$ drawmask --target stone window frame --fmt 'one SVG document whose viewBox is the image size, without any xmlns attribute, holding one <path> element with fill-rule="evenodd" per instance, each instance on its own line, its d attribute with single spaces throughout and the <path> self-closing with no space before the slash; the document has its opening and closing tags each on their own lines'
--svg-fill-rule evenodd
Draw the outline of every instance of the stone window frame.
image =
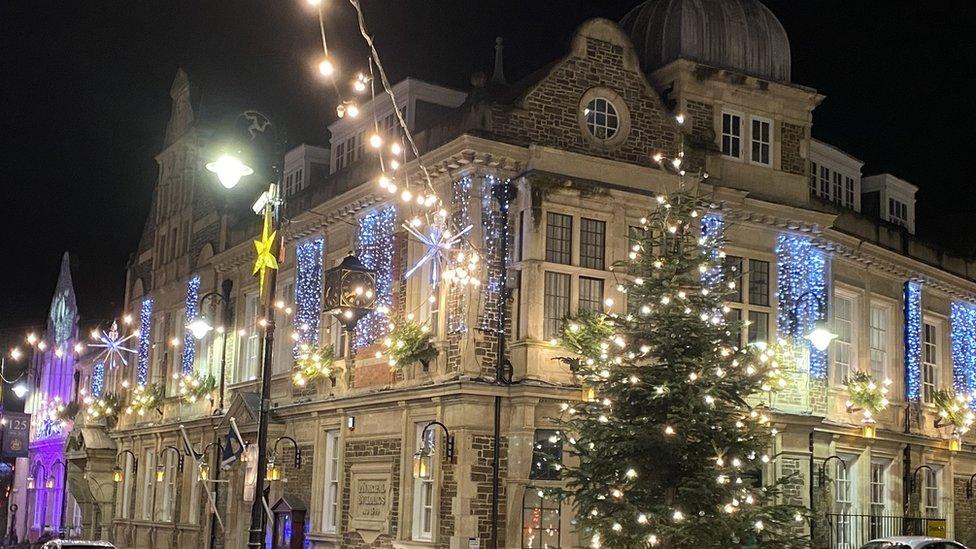
<svg viewBox="0 0 976 549">
<path fill-rule="evenodd" d="M 439 522 L 438 511 L 438 505 L 440 493 L 439 487 L 440 463 L 437 458 L 442 447 L 438 444 L 438 436 L 437 429 L 430 429 L 427 433 L 435 452 L 434 457 L 431 461 L 431 473 L 429 479 L 411 478 L 411 507 L 410 514 L 411 518 L 410 539 L 416 542 L 431 543 L 435 542 Z M 430 529 L 429 533 L 424 531 L 421 526 L 422 501 L 420 497 L 420 490 L 424 484 L 430 484 L 431 488 L 431 510 Z M 414 418 L 411 424 L 413 430 L 414 452 L 419 451 L 422 441 L 423 431 L 432 419 L 420 420 Z"/>
<path fill-rule="evenodd" d="M 320 530 L 325 534 L 338 535 L 341 522 L 342 504 L 343 448 L 342 431 L 339 425 L 329 425 L 322 430 L 323 435 L 322 444 L 323 451 L 322 494 L 322 521 Z M 333 479 L 329 471 L 334 462 L 336 466 L 336 477 Z M 335 507 L 334 512 L 330 507 L 330 495 L 335 496 Z M 330 492 L 331 486 L 335 488 L 334 492 Z"/>
<path fill-rule="evenodd" d="M 778 278 L 776 274 L 778 270 L 778 261 L 775 255 L 753 250 L 737 248 L 728 248 L 726 258 L 736 258 L 741 261 L 739 267 L 740 271 L 735 278 L 739 295 L 738 301 L 732 300 L 726 301 L 726 305 L 732 310 L 738 311 L 739 319 L 744 322 L 748 321 L 751 313 L 767 314 L 766 339 L 767 345 L 776 335 L 776 324 L 778 305 Z M 753 304 L 749 302 L 749 289 L 750 264 L 751 260 L 765 262 L 768 266 L 766 283 L 768 300 L 766 305 Z M 743 325 L 739 334 L 739 345 L 749 345 L 749 325 Z"/>
<path fill-rule="evenodd" d="M 862 306 L 863 298 L 861 293 L 855 289 L 835 282 L 833 293 L 833 300 L 829 311 L 833 332 L 840 333 L 833 325 L 836 321 L 836 304 L 838 299 L 846 300 L 851 302 L 850 335 L 850 343 L 838 342 L 850 346 L 850 362 L 847 368 L 847 372 L 843 376 L 837 366 L 837 345 L 839 338 L 832 343 L 829 351 L 830 355 L 831 375 L 832 382 L 847 391 L 845 379 L 852 371 L 859 369 L 859 344 L 860 328 L 862 324 Z"/>
<path fill-rule="evenodd" d="M 744 145 L 746 141 L 745 137 L 744 124 L 747 119 L 743 112 L 723 107 L 720 111 L 720 116 L 718 122 L 718 130 L 717 134 L 719 138 L 718 144 L 722 157 L 731 160 L 741 162 L 744 160 Z M 726 115 L 739 118 L 739 130 L 738 134 L 726 133 L 724 121 Z M 732 138 L 738 139 L 738 155 L 727 154 L 723 142 L 726 135 L 730 135 L 730 143 Z"/>
<path fill-rule="evenodd" d="M 775 131 L 774 121 L 770 118 L 758 115 L 749 115 L 749 163 L 764 167 L 773 167 L 774 155 Z M 768 142 L 757 141 L 753 131 L 753 127 L 756 122 L 767 125 L 769 129 Z M 756 142 L 764 144 L 768 147 L 768 162 L 763 162 L 754 158 L 753 151 L 753 147 Z"/>
<path fill-rule="evenodd" d="M 601 86 L 597 86 L 589 89 L 582 94 L 578 106 L 578 120 L 579 130 L 589 144 L 604 150 L 612 150 L 620 147 L 630 135 L 632 126 L 631 115 L 628 105 L 622 96 L 609 88 Z M 601 139 L 592 134 L 588 127 L 585 112 L 589 103 L 597 99 L 605 99 L 616 111 L 618 122 L 617 131 L 608 139 Z"/>
<path fill-rule="evenodd" d="M 942 342 L 945 329 L 943 320 L 923 313 L 920 346 L 920 370 L 921 399 L 924 404 L 933 406 L 933 395 L 939 388 L 944 376 L 942 368 L 944 354 Z M 926 333 L 928 326 L 934 330 L 934 342 L 929 343 Z M 927 360 L 927 352 L 930 345 L 934 351 L 934 361 Z M 930 383 L 927 382 L 926 370 L 930 368 L 933 375 Z M 927 385 L 931 387 L 926 398 L 926 391 Z"/>
</svg>

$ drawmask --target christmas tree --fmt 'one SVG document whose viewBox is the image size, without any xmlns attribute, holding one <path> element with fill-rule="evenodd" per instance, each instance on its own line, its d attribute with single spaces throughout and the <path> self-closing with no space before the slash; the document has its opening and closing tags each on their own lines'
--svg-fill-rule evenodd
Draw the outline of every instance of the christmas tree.
<svg viewBox="0 0 976 549">
<path fill-rule="evenodd" d="M 726 320 L 724 300 L 737 284 L 736 273 L 723 271 L 723 221 L 699 194 L 697 180 L 693 189 L 682 188 L 667 196 L 657 196 L 656 206 L 643 221 L 643 234 L 635 235 L 629 261 L 614 268 L 626 278 L 619 290 L 626 292 L 627 314 L 583 314 L 565 321 L 561 343 L 576 356 L 564 358 L 583 385 L 583 402 L 564 403 L 560 434 L 565 450 L 574 458 L 559 466 L 567 487 L 559 493 L 573 499 L 582 545 L 617 549 L 644 548 L 808 547 L 809 539 L 801 534 L 804 509 L 777 503 L 778 482 L 761 487 L 758 473 L 768 461 L 773 431 L 766 411 L 748 399 L 775 385 L 774 351 L 755 345 L 740 348 L 739 335 L 743 323 Z"/>
</svg>

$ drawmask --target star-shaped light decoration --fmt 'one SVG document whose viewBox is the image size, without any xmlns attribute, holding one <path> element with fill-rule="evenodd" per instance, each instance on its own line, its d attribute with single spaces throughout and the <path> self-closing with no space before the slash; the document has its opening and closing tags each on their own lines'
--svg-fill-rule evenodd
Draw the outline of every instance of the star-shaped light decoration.
<svg viewBox="0 0 976 549">
<path fill-rule="evenodd" d="M 266 278 L 265 276 L 267 269 L 278 269 L 278 262 L 276 257 L 272 250 L 275 240 L 277 232 L 271 230 L 271 213 L 270 208 L 266 208 L 264 216 L 264 220 L 261 239 L 254 241 L 257 255 L 255 261 L 252 274 L 259 274 L 259 295 L 263 296 L 263 292 Z"/>
<path fill-rule="evenodd" d="M 92 337 L 98 343 L 90 343 L 89 347 L 99 348 L 103 349 L 98 355 L 96 362 L 100 362 L 114 370 L 120 362 L 124 367 L 128 365 L 126 357 L 126 352 L 133 355 L 137 354 L 137 350 L 126 346 L 126 342 L 131 339 L 139 336 L 139 332 L 134 332 L 126 336 L 122 336 L 119 332 L 117 322 L 113 321 L 112 325 L 108 331 L 100 330 L 97 329 L 92 331 Z"/>
<path fill-rule="evenodd" d="M 403 224 L 404 229 L 426 247 L 426 251 L 416 264 L 404 274 L 407 278 L 430 261 L 432 269 L 431 282 L 435 287 L 439 282 L 441 268 L 449 262 L 452 248 L 472 229 L 473 225 L 468 225 L 456 233 L 452 233 L 442 220 L 431 224 L 429 234 L 422 233 L 409 224 Z"/>
</svg>

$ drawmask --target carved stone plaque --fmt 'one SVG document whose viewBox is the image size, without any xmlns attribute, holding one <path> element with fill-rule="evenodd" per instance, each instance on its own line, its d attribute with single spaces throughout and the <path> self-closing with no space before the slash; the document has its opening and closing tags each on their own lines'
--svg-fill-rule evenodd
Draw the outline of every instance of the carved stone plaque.
<svg viewBox="0 0 976 549">
<path fill-rule="evenodd" d="M 350 526 L 362 536 L 365 542 L 370 544 L 380 535 L 389 532 L 389 519 L 393 502 L 393 460 L 389 457 L 367 458 L 351 466 L 350 500 Z"/>
</svg>

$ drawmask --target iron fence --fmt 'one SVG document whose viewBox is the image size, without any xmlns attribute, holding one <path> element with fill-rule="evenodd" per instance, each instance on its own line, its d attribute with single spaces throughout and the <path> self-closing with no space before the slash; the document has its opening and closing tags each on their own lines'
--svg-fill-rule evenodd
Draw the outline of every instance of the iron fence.
<svg viewBox="0 0 976 549">
<path fill-rule="evenodd" d="M 857 549 L 872 539 L 889 536 L 904 535 L 926 535 L 929 530 L 929 523 L 937 521 L 944 524 L 944 518 L 928 517 L 912 517 L 876 515 L 826 514 L 827 524 L 830 531 L 830 549 Z"/>
</svg>

